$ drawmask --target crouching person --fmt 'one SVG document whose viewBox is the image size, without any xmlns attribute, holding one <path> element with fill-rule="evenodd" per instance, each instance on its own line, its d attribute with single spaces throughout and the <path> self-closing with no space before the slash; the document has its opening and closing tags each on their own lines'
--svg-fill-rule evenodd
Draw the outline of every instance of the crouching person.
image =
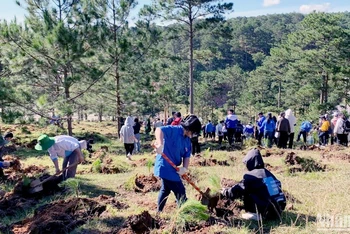
<svg viewBox="0 0 350 234">
<path fill-rule="evenodd" d="M 281 184 L 271 172 L 264 168 L 264 163 L 261 155 L 259 149 L 254 149 L 249 151 L 243 160 L 243 162 L 249 171 L 245 173 L 241 182 L 229 189 L 224 188 L 221 193 L 223 196 L 233 200 L 239 198 L 243 199 L 244 204 L 244 208 L 247 213 L 243 214 L 242 218 L 246 219 L 257 220 L 261 217 L 268 220 L 281 218 L 281 212 L 285 209 L 286 203 L 286 199 L 284 194 L 281 189 Z"/>
<path fill-rule="evenodd" d="M 62 165 L 62 169 L 63 169 L 74 164 L 77 164 L 70 168 L 66 170 L 63 174 L 63 180 L 75 177 L 76 172 L 78 163 L 83 162 L 84 158 L 82 153 L 80 147 L 79 141 L 75 138 L 70 136 L 64 135 L 53 137 L 49 137 L 46 135 L 42 135 L 38 138 L 38 142 L 34 149 L 41 150 L 45 151 L 47 150 L 54 164 L 57 174 L 60 170 L 58 160 L 58 156 L 64 157 Z"/>
<path fill-rule="evenodd" d="M 157 153 L 154 170 L 154 174 L 162 179 L 162 186 L 159 193 L 157 211 L 161 212 L 165 205 L 168 197 L 171 191 L 174 193 L 178 204 L 179 205 L 187 200 L 185 189 L 180 177 L 187 172 L 190 160 L 191 152 L 191 138 L 197 136 L 201 129 L 201 124 L 198 118 L 194 115 L 190 115 L 182 119 L 180 126 L 165 126 L 157 128 L 155 132 L 156 140 L 155 145 Z M 177 172 L 162 156 L 162 152 L 177 166 L 183 165 Z"/>
</svg>

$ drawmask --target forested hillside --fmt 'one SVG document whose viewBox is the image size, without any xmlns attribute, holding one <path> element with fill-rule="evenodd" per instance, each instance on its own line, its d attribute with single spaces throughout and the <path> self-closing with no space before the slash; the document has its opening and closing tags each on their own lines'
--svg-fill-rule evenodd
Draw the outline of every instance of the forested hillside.
<svg viewBox="0 0 350 234">
<path fill-rule="evenodd" d="M 161 111 L 169 112 L 177 105 L 181 104 L 189 108 L 189 39 L 184 23 L 174 23 L 163 26 L 152 23 L 142 10 L 137 22 L 132 26 L 128 21 L 130 13 L 136 4 L 100 6 L 86 1 L 69 4 L 67 0 L 64 5 L 36 5 L 32 0 L 27 0 L 27 18 L 25 23 L 1 21 L 1 58 L 0 103 L 2 121 L 11 122 L 25 115 L 38 114 L 45 117 L 57 114 L 67 117 L 69 127 L 72 114 L 79 114 L 80 119 L 90 112 L 115 119 L 130 113 L 137 116 L 155 115 Z M 194 21 L 193 50 L 194 112 L 203 118 L 215 118 L 212 114 L 216 110 L 224 110 L 229 107 L 234 108 L 239 115 L 250 117 L 258 111 L 278 111 L 288 108 L 296 109 L 297 114 L 315 116 L 340 104 L 347 105 L 348 99 L 350 48 L 350 13 L 313 13 L 306 16 L 295 13 L 247 18 L 243 17 L 229 19 L 217 18 L 213 20 L 199 19 Z"/>
</svg>

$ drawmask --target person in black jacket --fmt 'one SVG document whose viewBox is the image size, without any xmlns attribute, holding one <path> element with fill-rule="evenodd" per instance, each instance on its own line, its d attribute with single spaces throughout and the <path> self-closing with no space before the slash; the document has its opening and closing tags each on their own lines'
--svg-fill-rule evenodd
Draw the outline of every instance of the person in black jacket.
<svg viewBox="0 0 350 234">
<path fill-rule="evenodd" d="M 280 218 L 282 212 L 285 208 L 286 204 L 286 199 L 281 189 L 281 184 L 271 172 L 264 168 L 264 163 L 261 155 L 259 149 L 252 149 L 247 154 L 243 160 L 248 170 L 244 175 L 242 181 L 231 188 L 223 188 L 221 192 L 222 196 L 226 197 L 233 200 L 239 198 L 243 199 L 244 204 L 244 208 L 247 213 L 242 215 L 242 218 L 259 220 L 260 214 L 263 219 L 273 219 Z"/>
</svg>

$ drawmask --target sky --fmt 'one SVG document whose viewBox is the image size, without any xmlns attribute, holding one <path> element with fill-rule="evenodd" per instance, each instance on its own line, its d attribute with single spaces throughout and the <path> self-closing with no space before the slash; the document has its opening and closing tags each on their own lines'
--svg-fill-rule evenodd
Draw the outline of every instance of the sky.
<svg viewBox="0 0 350 234">
<path fill-rule="evenodd" d="M 238 17 L 247 16 L 245 17 L 273 14 L 296 12 L 300 13 L 307 14 L 315 10 L 325 12 L 337 12 L 350 11 L 350 0 L 234 0 L 234 12 L 229 14 L 227 17 L 229 18 L 234 17 Z M 25 10 L 20 7 L 16 5 L 15 0 L 0 0 L 1 5 L 0 10 L 0 19 L 12 20 L 16 17 L 19 22 L 23 22 L 25 17 Z M 138 0 L 138 5 L 133 14 L 136 16 L 138 11 L 143 5 L 147 4 L 151 4 L 152 0 Z M 229 2 L 232 0 L 228 0 L 225 2 Z"/>
</svg>

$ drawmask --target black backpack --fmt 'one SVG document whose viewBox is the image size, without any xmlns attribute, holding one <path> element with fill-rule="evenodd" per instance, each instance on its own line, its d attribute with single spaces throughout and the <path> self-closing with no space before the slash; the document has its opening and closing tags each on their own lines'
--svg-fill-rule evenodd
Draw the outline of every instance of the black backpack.
<svg viewBox="0 0 350 234">
<path fill-rule="evenodd" d="M 269 196 L 269 204 L 265 214 L 266 218 L 270 219 L 274 219 L 277 218 L 281 219 L 281 214 L 284 209 L 285 209 L 286 205 L 286 199 L 285 195 L 281 189 L 281 184 L 279 180 L 275 179 L 272 177 L 268 177 L 263 179 L 263 182 L 266 186 Z"/>
<path fill-rule="evenodd" d="M 343 123 L 343 133 L 346 134 L 350 133 L 350 121 L 348 120 L 344 120 Z"/>
</svg>

